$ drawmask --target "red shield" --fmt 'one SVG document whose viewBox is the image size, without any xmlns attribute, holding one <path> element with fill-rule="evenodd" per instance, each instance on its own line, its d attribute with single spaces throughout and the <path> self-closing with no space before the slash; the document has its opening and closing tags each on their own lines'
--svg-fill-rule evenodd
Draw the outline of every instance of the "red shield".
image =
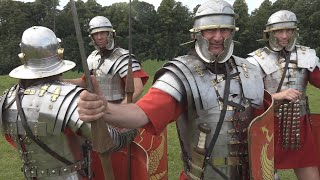
<svg viewBox="0 0 320 180">
<path fill-rule="evenodd" d="M 264 111 L 261 115 L 256 117 L 251 123 L 249 127 L 248 134 L 248 146 L 249 154 L 250 176 L 250 180 L 255 180 L 274 179 L 274 115 L 273 100 L 270 94 L 265 90 L 264 97 Z"/>
</svg>

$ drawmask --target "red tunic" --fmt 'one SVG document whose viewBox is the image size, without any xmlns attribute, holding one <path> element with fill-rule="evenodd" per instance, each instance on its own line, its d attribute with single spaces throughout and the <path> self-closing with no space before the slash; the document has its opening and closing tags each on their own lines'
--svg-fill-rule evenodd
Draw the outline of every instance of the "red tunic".
<svg viewBox="0 0 320 180">
<path fill-rule="evenodd" d="M 274 124 L 275 130 L 275 169 L 291 169 L 313 166 L 320 166 L 320 156 L 315 147 L 316 146 L 315 139 L 312 132 L 316 129 L 312 129 L 310 123 L 308 114 L 300 118 L 300 136 L 301 146 L 298 150 L 294 150 L 290 149 L 286 150 L 282 148 L 282 137 L 279 137 L 277 132 L 279 131 L 279 121 L 275 116 L 275 126 Z M 318 66 L 313 72 L 309 73 L 309 82 L 316 87 L 320 87 L 320 72 Z M 317 136 L 317 141 L 320 141 L 320 135 Z M 280 138 L 280 141 L 277 140 Z"/>
</svg>

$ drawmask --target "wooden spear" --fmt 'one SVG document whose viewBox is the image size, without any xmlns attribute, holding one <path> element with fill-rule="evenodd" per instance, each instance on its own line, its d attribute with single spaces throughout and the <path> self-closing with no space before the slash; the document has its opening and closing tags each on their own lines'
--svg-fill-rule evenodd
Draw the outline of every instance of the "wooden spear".
<svg viewBox="0 0 320 180">
<path fill-rule="evenodd" d="M 99 119 L 99 120 L 91 122 L 92 144 L 94 152 L 95 150 L 99 155 L 99 156 L 102 166 L 104 174 L 105 180 L 114 180 L 114 178 L 112 166 L 110 158 L 110 154 L 106 151 L 111 147 L 113 146 L 113 142 L 112 138 L 109 133 L 108 128 L 104 120 L 103 119 Z M 93 87 L 88 66 L 86 59 L 82 36 L 78 19 L 78 16 L 74 0 L 70 0 L 71 4 L 72 13 L 77 37 L 79 47 L 82 63 L 83 68 L 86 79 L 86 81 L 87 89 L 91 92 L 93 92 Z"/>
</svg>

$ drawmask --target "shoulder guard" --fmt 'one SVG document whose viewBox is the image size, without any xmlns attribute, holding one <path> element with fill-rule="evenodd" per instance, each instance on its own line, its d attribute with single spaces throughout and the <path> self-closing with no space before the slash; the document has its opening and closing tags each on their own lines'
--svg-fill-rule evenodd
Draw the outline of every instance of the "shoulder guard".
<svg viewBox="0 0 320 180">
<path fill-rule="evenodd" d="M 116 48 L 111 54 L 104 62 L 99 69 L 104 73 L 113 75 L 117 73 L 119 73 L 119 74 L 121 78 L 127 75 L 127 68 L 129 53 L 129 51 L 121 48 Z M 141 69 L 139 61 L 136 59 L 134 55 L 132 55 L 133 72 Z"/>
<path fill-rule="evenodd" d="M 248 54 L 249 55 L 248 60 L 252 63 L 256 65 L 259 64 L 264 73 L 268 75 L 280 69 L 281 67 L 276 64 L 278 57 L 277 53 L 271 50 L 266 47 L 262 48 L 261 48 L 253 52 Z M 254 58 L 256 61 L 255 63 L 250 57 Z"/>
<path fill-rule="evenodd" d="M 125 77 L 127 74 L 129 59 L 129 51 L 121 48 L 117 48 L 115 52 L 115 55 L 117 55 L 117 60 L 112 69 L 113 69 L 114 74 L 118 73 L 119 74 L 121 78 Z M 132 54 L 131 56 L 132 60 L 132 72 L 140 70 L 141 68 L 140 62 L 136 59 L 135 55 Z"/>
<path fill-rule="evenodd" d="M 259 72 L 258 68 L 245 59 L 235 56 L 233 56 L 234 59 L 237 66 L 237 68 L 240 73 L 240 77 L 242 85 L 243 93 L 246 98 L 250 99 L 254 107 L 259 107 L 259 109 L 262 105 L 263 100 L 264 86 L 263 79 Z"/>
<path fill-rule="evenodd" d="M 181 72 L 176 73 L 175 74 L 175 70 L 170 68 L 169 69 L 165 68 L 163 68 L 158 70 L 156 76 L 154 80 L 155 81 L 153 85 L 151 86 L 154 88 L 159 89 L 165 92 L 170 95 L 179 102 L 181 102 L 184 94 L 184 88 L 183 84 L 177 74 L 180 73 L 179 75 L 181 75 Z"/>
<path fill-rule="evenodd" d="M 291 59 L 296 60 L 297 60 L 298 63 L 297 64 L 299 68 L 305 68 L 312 72 L 319 63 L 319 59 L 316 55 L 316 51 L 315 50 L 308 47 L 297 45 L 296 48 L 297 51 L 296 52 L 297 55 L 295 56 L 293 55 Z"/>
<path fill-rule="evenodd" d="M 2 98 L 3 102 L 3 106 L 2 104 L 3 109 L 8 108 L 8 106 L 10 106 L 15 100 L 15 93 L 17 85 L 16 87 L 16 85 L 8 89 L 4 92 L 2 97 L 3 99 Z"/>
<path fill-rule="evenodd" d="M 7 97 L 7 95 L 8 95 L 10 91 L 13 87 L 9 89 L 6 89 L 0 97 L 0 110 L 1 108 L 0 115 L 0 132 L 2 132 L 3 116 L 3 111 L 5 108 L 5 101 Z"/>
<path fill-rule="evenodd" d="M 97 67 L 100 59 L 101 59 L 101 55 L 100 57 L 98 50 L 95 50 L 88 56 L 87 61 L 89 70 L 95 69 L 93 68 L 96 67 Z"/>
<path fill-rule="evenodd" d="M 115 69 L 114 72 L 119 74 L 121 78 L 125 77 L 127 75 L 129 59 L 129 56 L 127 56 L 122 59 L 121 58 L 121 62 L 119 59 L 119 64 L 118 62 L 114 68 Z M 135 71 L 141 70 L 141 66 L 139 61 L 136 59 L 134 55 L 132 55 L 132 69 L 133 73 Z"/>
<path fill-rule="evenodd" d="M 24 109 L 30 106 L 39 108 L 38 115 L 38 122 L 47 122 L 47 132 L 55 134 L 60 134 L 64 129 L 67 123 L 76 133 L 77 129 L 72 126 L 73 122 L 79 119 L 78 114 L 75 119 L 68 119 L 68 114 L 75 111 L 72 109 L 76 103 L 76 99 L 79 95 L 80 92 L 84 89 L 74 85 L 60 82 L 55 83 L 50 85 L 44 85 L 35 87 L 31 87 L 25 90 L 25 94 L 28 94 L 30 91 L 30 96 L 25 95 L 23 100 L 22 105 Z M 35 92 L 35 94 L 32 93 Z"/>
<path fill-rule="evenodd" d="M 213 100 L 217 98 L 214 88 L 211 84 L 209 76 L 210 76 L 203 63 L 203 62 L 196 57 L 191 55 L 187 55 L 185 56 L 181 56 L 174 59 L 165 64 L 163 68 L 158 71 L 155 76 L 157 88 L 162 90 L 166 92 L 171 95 L 178 95 L 179 98 L 172 96 L 180 102 L 182 97 L 187 97 L 188 105 L 190 102 L 194 102 L 195 107 L 196 105 L 197 114 L 202 114 L 204 111 L 212 108 L 218 106 L 217 101 Z M 164 86 L 160 87 L 157 83 L 158 79 L 161 75 L 165 74 L 167 71 L 171 71 L 172 73 L 168 75 L 175 75 L 180 81 L 175 80 L 173 84 L 171 80 L 166 80 L 166 81 L 161 78 L 160 77 L 161 83 L 167 83 L 171 88 L 166 89 L 162 88 L 168 86 Z M 169 89 L 174 89 L 174 91 L 169 91 Z M 184 93 L 187 96 L 183 96 Z"/>
</svg>

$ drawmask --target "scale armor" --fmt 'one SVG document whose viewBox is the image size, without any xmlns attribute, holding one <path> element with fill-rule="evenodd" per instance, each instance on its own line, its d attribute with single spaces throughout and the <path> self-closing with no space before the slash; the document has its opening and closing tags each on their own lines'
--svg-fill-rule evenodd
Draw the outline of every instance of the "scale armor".
<svg viewBox="0 0 320 180">
<path fill-rule="evenodd" d="M 206 146 L 207 148 L 212 138 L 219 119 L 222 106 L 222 102 L 220 102 L 219 97 L 223 97 L 225 82 L 223 75 L 211 73 L 205 66 L 202 60 L 194 56 L 188 55 L 176 58 L 165 64 L 163 68 L 159 70 L 155 77 L 156 80 L 153 87 L 161 90 L 169 94 L 179 102 L 187 106 L 189 111 L 181 115 L 177 121 L 177 125 L 181 148 L 183 152 L 184 165 L 186 174 L 192 179 L 189 168 L 191 159 L 192 150 L 197 144 L 199 136 L 198 124 L 205 123 L 213 130 L 207 135 Z M 234 55 L 227 63 L 231 63 L 232 69 L 231 74 L 241 72 L 231 80 L 229 100 L 246 108 L 242 111 L 233 106 L 228 105 L 226 116 L 211 156 L 213 164 L 226 175 L 231 179 L 240 179 L 239 170 L 243 171 L 247 171 L 249 167 L 248 163 L 247 136 L 247 128 L 253 118 L 253 107 L 258 108 L 262 106 L 263 83 L 260 75 L 254 72 L 255 67 L 246 61 Z M 204 179 L 222 179 L 222 177 L 208 166 L 204 170 Z"/>
</svg>

